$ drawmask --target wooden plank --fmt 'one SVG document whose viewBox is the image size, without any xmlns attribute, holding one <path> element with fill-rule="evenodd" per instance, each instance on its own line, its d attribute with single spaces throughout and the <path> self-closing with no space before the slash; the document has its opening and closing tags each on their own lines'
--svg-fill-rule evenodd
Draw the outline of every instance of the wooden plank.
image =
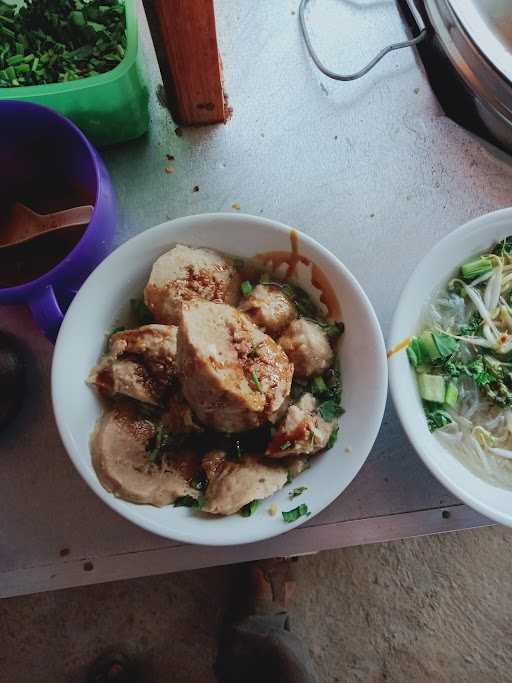
<svg viewBox="0 0 512 683">
<path fill-rule="evenodd" d="M 289 532 L 284 540 L 282 535 L 266 542 L 237 546 L 213 548 L 169 543 L 163 547 L 156 545 L 137 552 L 124 552 L 71 560 L 65 557 L 48 564 L 31 566 L 0 573 L 0 598 L 72 587 L 213 566 L 244 562 L 282 555 L 284 548 L 287 555 L 311 554 L 315 552 L 363 544 L 383 542 L 424 535 L 492 525 L 492 522 L 467 506 L 460 504 L 442 509 L 432 509 L 381 517 L 299 527 Z"/>
<path fill-rule="evenodd" d="M 166 100 L 175 121 L 181 125 L 201 125 L 225 122 L 228 114 L 223 87 L 221 63 L 218 48 L 213 0 L 144 0 L 144 5 L 157 55 L 164 86 Z"/>
</svg>

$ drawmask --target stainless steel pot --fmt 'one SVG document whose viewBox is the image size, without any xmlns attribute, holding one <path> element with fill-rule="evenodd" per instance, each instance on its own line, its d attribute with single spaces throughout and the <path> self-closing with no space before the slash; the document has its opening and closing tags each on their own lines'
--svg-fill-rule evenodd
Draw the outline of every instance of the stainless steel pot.
<svg viewBox="0 0 512 683">
<path fill-rule="evenodd" d="M 480 121 L 494 139 L 505 148 L 512 152 L 512 0 L 403 0 L 417 29 L 416 34 L 411 40 L 389 46 L 383 50 L 366 66 L 355 74 L 339 74 L 328 69 L 320 60 L 314 48 L 307 28 L 306 9 L 309 0 L 301 0 L 299 16 L 305 41 L 311 56 L 317 67 L 327 76 L 336 80 L 349 81 L 363 76 L 391 50 L 418 45 L 427 37 L 446 55 L 470 96 Z"/>
<path fill-rule="evenodd" d="M 440 45 L 466 86 L 472 94 L 477 111 L 485 126 L 507 149 L 512 150 L 512 0 L 424 0 L 424 4 L 430 23 Z"/>
</svg>

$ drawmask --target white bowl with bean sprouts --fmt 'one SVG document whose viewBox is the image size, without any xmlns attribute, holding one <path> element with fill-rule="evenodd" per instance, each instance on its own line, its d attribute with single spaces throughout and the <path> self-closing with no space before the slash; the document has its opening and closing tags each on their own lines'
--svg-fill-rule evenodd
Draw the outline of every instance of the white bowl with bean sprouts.
<svg viewBox="0 0 512 683">
<path fill-rule="evenodd" d="M 389 365 L 391 393 L 404 429 L 421 458 L 442 484 L 469 505 L 495 521 L 512 526 L 512 207 L 474 219 L 448 235 L 436 245 L 415 270 L 403 292 L 392 322 Z"/>
</svg>

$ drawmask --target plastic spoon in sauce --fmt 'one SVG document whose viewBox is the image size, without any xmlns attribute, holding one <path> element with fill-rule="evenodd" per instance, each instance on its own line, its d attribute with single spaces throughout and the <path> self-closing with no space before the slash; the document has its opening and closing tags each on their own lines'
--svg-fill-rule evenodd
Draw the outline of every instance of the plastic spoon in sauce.
<svg viewBox="0 0 512 683">
<path fill-rule="evenodd" d="M 42 215 L 35 212 L 23 204 L 17 202 L 12 208 L 5 223 L 0 228 L 0 249 L 17 245 L 35 238 L 41 235 L 61 229 L 86 225 L 90 222 L 93 212 L 93 207 L 89 205 L 75 207 L 57 212 Z"/>
</svg>

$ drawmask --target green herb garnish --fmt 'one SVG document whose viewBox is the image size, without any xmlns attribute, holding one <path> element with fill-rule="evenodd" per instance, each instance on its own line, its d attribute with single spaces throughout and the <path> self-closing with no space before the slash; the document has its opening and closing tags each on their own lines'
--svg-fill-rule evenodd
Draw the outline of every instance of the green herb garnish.
<svg viewBox="0 0 512 683">
<path fill-rule="evenodd" d="M 343 408 L 333 400 L 327 400 L 320 404 L 318 409 L 321 416 L 326 422 L 331 422 L 344 413 Z"/>
<path fill-rule="evenodd" d="M 459 349 L 459 342 L 452 337 L 448 335 L 435 333 L 433 331 L 432 337 L 438 352 L 441 358 L 446 358 L 451 356 Z"/>
<path fill-rule="evenodd" d="M 512 237 L 510 236 L 504 239 L 496 244 L 493 253 L 499 256 L 509 255 L 512 254 Z"/>
<path fill-rule="evenodd" d="M 325 320 L 318 318 L 314 319 L 308 319 L 312 322 L 320 326 L 323 330 L 330 340 L 332 342 L 336 341 L 344 332 L 345 328 L 344 323 Z"/>
<path fill-rule="evenodd" d="M 203 508 L 206 501 L 206 499 L 201 495 L 196 498 L 190 495 L 186 495 L 179 498 L 177 498 L 174 504 L 174 507 L 185 507 L 201 509 Z"/>
<path fill-rule="evenodd" d="M 241 283 L 240 288 L 243 295 L 243 296 L 247 296 L 246 297 L 250 295 L 253 289 L 251 282 L 247 280 Z"/>
<path fill-rule="evenodd" d="M 471 316 L 468 322 L 464 325 L 460 327 L 459 332 L 459 336 L 474 336 L 478 333 L 483 321 L 480 315 L 477 311 L 474 311 Z"/>
<path fill-rule="evenodd" d="M 282 451 L 290 449 L 292 446 L 293 445 L 291 441 L 286 441 L 280 446 L 280 450 Z"/>
<path fill-rule="evenodd" d="M 282 511 L 283 520 L 288 523 L 294 522 L 302 516 L 310 516 L 310 512 L 306 504 L 302 504 L 297 507 L 289 511 Z"/>
<path fill-rule="evenodd" d="M 243 517 L 250 517 L 258 508 L 260 504 L 261 500 L 254 500 L 243 506 L 238 513 Z"/>
<path fill-rule="evenodd" d="M 12 87 L 73 81 L 112 70 L 123 60 L 126 48 L 126 14 L 124 5 L 116 0 L 26 0 L 19 8 L 0 0 L 0 87 Z"/>
<path fill-rule="evenodd" d="M 423 365 L 431 361 L 424 343 L 420 339 L 413 337 L 410 342 L 407 348 L 407 354 L 410 364 L 415 368 L 422 366 Z"/>
<path fill-rule="evenodd" d="M 312 379 L 312 391 L 314 395 L 318 397 L 323 395 L 329 392 L 329 389 L 323 377 L 319 376 Z"/>
<path fill-rule="evenodd" d="M 336 442 L 338 438 L 339 430 L 339 428 L 335 428 L 331 433 L 327 444 L 326 449 L 329 449 L 333 447 Z"/>
<path fill-rule="evenodd" d="M 303 493 L 309 489 L 305 486 L 301 486 L 296 488 L 289 492 L 289 496 L 290 500 L 291 500 L 299 496 Z"/>
<path fill-rule="evenodd" d="M 429 404 L 425 404 L 425 410 L 427 419 L 427 423 L 428 427 L 431 432 L 435 431 L 446 426 L 452 422 L 452 420 L 449 414 L 438 406 L 430 406 Z"/>
<path fill-rule="evenodd" d="M 257 375 L 255 370 L 253 369 L 251 373 L 252 378 L 258 392 L 263 393 L 263 391 L 261 383 Z"/>
<path fill-rule="evenodd" d="M 154 317 L 150 309 L 146 305 L 143 300 L 139 299 L 131 299 L 130 304 L 132 315 L 135 319 L 136 327 L 154 323 Z"/>
<path fill-rule="evenodd" d="M 150 462 L 156 464 L 161 462 L 162 455 L 161 451 L 168 443 L 170 434 L 161 423 L 156 428 L 154 436 L 150 441 L 148 445 L 149 456 L 148 457 Z"/>
<path fill-rule="evenodd" d="M 125 331 L 126 329 L 126 327 L 122 326 L 117 326 L 119 327 L 115 327 L 110 333 L 109 335 L 109 339 L 110 341 L 111 337 L 119 332 Z"/>
</svg>

